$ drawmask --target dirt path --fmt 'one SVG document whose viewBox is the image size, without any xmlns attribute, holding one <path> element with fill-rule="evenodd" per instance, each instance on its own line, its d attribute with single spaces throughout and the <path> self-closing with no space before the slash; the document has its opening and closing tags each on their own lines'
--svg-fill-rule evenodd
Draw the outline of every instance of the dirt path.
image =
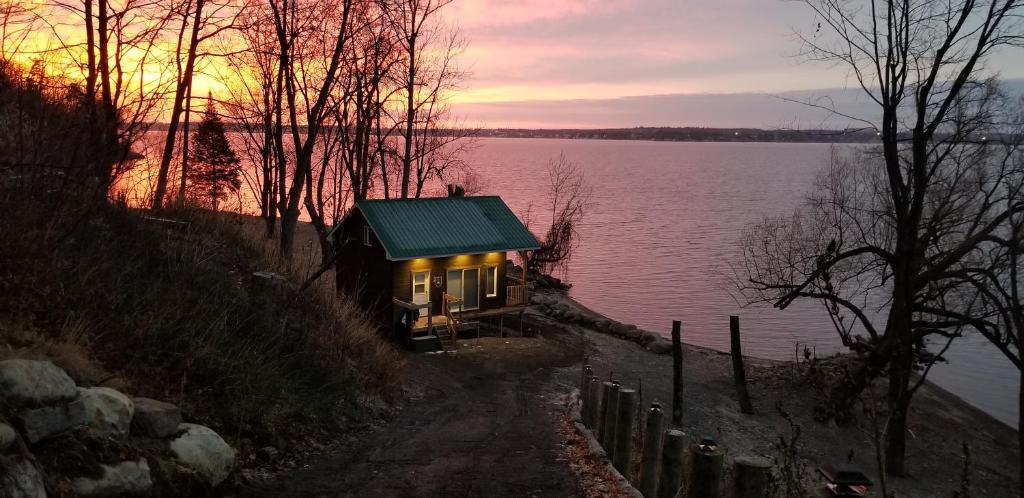
<svg viewBox="0 0 1024 498">
<path fill-rule="evenodd" d="M 559 410 L 558 400 L 570 387 L 557 384 L 553 369 L 580 363 L 581 337 L 562 333 L 550 338 L 481 339 L 463 342 L 463 348 L 455 355 L 410 355 L 410 402 L 387 426 L 371 433 L 356 447 L 327 458 L 254 495 L 275 496 L 326 496 L 567 497 L 581 494 L 576 478 L 562 458 L 555 419 Z"/>
<path fill-rule="evenodd" d="M 409 355 L 409 403 L 388 425 L 361 438 L 355 446 L 322 460 L 263 491 L 263 496 L 544 496 L 561 497 L 582 495 L 581 484 L 563 459 L 562 442 L 557 432 L 558 398 L 576 388 L 583 359 L 595 366 L 595 373 L 604 379 L 610 375 L 632 388 L 641 387 L 644 405 L 660 399 L 668 412 L 671 389 L 671 356 L 651 354 L 636 344 L 530 312 L 530 320 L 544 331 L 541 338 L 484 339 L 465 341 L 456 355 Z M 731 457 L 746 455 L 778 456 L 779 435 L 789 435 L 790 427 L 774 408 L 780 404 L 803 429 L 797 449 L 807 466 L 804 473 L 813 488 L 821 485 L 814 468 L 824 463 L 852 460 L 876 480 L 872 439 L 864 422 L 845 427 L 813 421 L 812 412 L 821 391 L 799 380 L 803 374 L 794 364 L 747 359 L 748 379 L 757 414 L 748 417 L 737 410 L 728 355 L 688 345 L 684 350 L 684 430 L 692 437 L 713 436 Z M 889 479 L 890 490 L 901 496 L 950 496 L 959 486 L 963 441 L 972 445 L 971 492 L 977 496 L 1015 496 L 1018 455 L 1014 430 L 930 384 L 916 395 L 910 422 L 912 436 L 907 456 L 912 476 Z"/>
</svg>

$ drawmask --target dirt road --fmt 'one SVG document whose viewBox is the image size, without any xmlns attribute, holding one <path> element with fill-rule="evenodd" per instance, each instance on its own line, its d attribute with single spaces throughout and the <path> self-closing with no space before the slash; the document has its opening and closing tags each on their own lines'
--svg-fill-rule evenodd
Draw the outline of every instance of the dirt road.
<svg viewBox="0 0 1024 498">
<path fill-rule="evenodd" d="M 553 370 L 580 362 L 583 338 L 574 334 L 561 334 L 537 339 L 509 339 L 485 338 L 466 342 L 458 354 L 410 355 L 409 376 L 410 402 L 387 426 L 371 433 L 356 447 L 330 457 L 297 472 L 256 495 L 273 496 L 378 496 L 382 497 L 427 496 L 464 497 L 568 497 L 580 494 L 576 476 L 560 458 L 560 441 L 556 431 L 555 418 L 560 409 L 557 398 L 571 387 L 558 385 Z"/>
</svg>

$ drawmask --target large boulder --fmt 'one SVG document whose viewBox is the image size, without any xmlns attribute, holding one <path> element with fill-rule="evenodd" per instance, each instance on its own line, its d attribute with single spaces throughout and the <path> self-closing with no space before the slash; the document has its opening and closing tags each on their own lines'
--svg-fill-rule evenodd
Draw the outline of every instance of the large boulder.
<svg viewBox="0 0 1024 498">
<path fill-rule="evenodd" d="M 31 461 L 25 458 L 18 458 L 0 462 L 0 496 L 7 498 L 46 498 L 45 482 L 42 476 Z"/>
<path fill-rule="evenodd" d="M 170 442 L 170 450 L 182 464 L 193 470 L 202 477 L 212 486 L 216 486 L 227 478 L 234 466 L 235 458 L 235 451 L 213 430 L 199 424 L 181 423 L 178 430 L 184 433 Z"/>
<path fill-rule="evenodd" d="M 82 477 L 72 479 L 71 486 L 77 496 L 142 495 L 148 493 L 153 485 L 149 464 L 144 458 L 137 461 L 126 461 L 113 466 L 102 465 L 102 476 L 97 479 Z"/>
<path fill-rule="evenodd" d="M 118 391 L 107 387 L 92 387 L 90 388 L 78 388 L 79 395 L 85 406 L 87 420 L 87 424 L 93 429 L 96 434 L 103 436 L 126 437 L 129 433 L 133 416 L 135 409 L 132 400 L 125 395 Z"/>
<path fill-rule="evenodd" d="M 14 405 L 23 406 L 39 406 L 73 400 L 77 395 L 75 384 L 65 371 L 48 361 L 40 361 L 20 359 L 0 361 L 0 398 Z"/>
<path fill-rule="evenodd" d="M 656 354 L 669 354 L 672 350 L 672 342 L 667 340 L 663 338 L 659 338 L 646 346 L 647 349 Z"/>
<path fill-rule="evenodd" d="M 0 422 L 0 454 L 6 451 L 17 439 L 17 434 L 14 428 L 4 422 Z"/>
<path fill-rule="evenodd" d="M 174 435 L 182 421 L 181 412 L 179 408 L 172 404 L 148 398 L 134 398 L 135 413 L 131 423 L 131 430 L 133 434 L 147 437 L 164 438 Z"/>
<path fill-rule="evenodd" d="M 638 341 L 641 345 L 646 346 L 654 342 L 664 339 L 661 335 L 655 332 L 645 330 L 641 330 L 639 335 Z"/>
<path fill-rule="evenodd" d="M 77 399 L 72 402 L 27 410 L 21 413 L 18 418 L 23 434 L 30 444 L 61 434 L 87 423 L 85 404 L 81 399 Z"/>
</svg>

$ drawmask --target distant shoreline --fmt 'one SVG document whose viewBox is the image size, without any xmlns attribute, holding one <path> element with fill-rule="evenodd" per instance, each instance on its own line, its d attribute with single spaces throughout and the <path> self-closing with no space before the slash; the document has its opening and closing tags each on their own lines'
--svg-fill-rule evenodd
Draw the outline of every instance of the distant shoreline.
<svg viewBox="0 0 1024 498">
<path fill-rule="evenodd" d="M 816 129 L 801 130 L 742 128 L 661 127 L 639 127 L 633 128 L 579 129 L 527 129 L 521 128 L 499 129 L 480 129 L 471 134 L 479 138 L 531 138 L 597 140 L 625 140 L 670 142 L 783 143 L 876 143 L 878 139 L 875 131 L 868 129 L 842 130 Z"/>
<path fill-rule="evenodd" d="M 768 143 L 874 143 L 878 141 L 876 131 L 869 129 L 851 129 L 847 130 L 825 129 L 808 129 L 802 130 L 784 129 L 731 128 L 680 127 L 636 127 L 630 128 L 570 129 L 491 128 L 434 130 L 436 134 L 483 138 L 530 138 L 596 140 L 624 140 L 678 142 L 727 142 L 738 143 L 745 142 Z M 158 132 L 167 130 L 167 123 L 153 123 L 148 131 Z M 243 127 L 233 123 L 225 123 L 229 132 L 244 132 Z"/>
</svg>

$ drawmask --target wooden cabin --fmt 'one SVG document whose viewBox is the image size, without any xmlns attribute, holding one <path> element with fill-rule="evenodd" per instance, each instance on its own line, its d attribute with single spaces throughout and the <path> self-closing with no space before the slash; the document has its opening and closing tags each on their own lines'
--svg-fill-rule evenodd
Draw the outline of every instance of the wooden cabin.
<svg viewBox="0 0 1024 498">
<path fill-rule="evenodd" d="M 527 251 L 538 249 L 540 244 L 499 196 L 462 197 L 454 196 L 438 198 L 359 200 L 335 231 L 335 243 L 338 250 L 337 276 L 339 288 L 358 294 L 363 305 L 375 316 L 387 321 L 396 335 L 411 339 L 436 337 L 444 348 L 454 347 L 460 329 L 464 329 L 478 319 L 522 311 L 528 303 L 525 282 L 506 275 L 506 261 L 511 251 L 526 257 Z"/>
</svg>

